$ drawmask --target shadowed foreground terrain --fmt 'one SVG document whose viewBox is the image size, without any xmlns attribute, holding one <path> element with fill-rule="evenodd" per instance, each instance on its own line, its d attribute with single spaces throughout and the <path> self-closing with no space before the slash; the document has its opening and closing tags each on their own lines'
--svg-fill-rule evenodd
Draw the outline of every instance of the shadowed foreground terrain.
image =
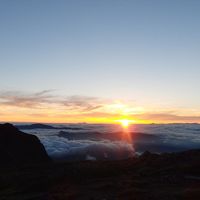
<svg viewBox="0 0 200 200">
<path fill-rule="evenodd" d="M 115 199 L 124 200 L 174 200 L 178 199 L 189 200 L 200 200 L 200 149 L 187 151 L 179 153 L 167 153 L 159 155 L 146 152 L 140 156 L 125 160 L 111 161 L 93 161 L 53 162 L 48 156 L 43 146 L 36 136 L 24 133 L 20 131 L 10 124 L 0 125 L 0 146 L 1 150 L 0 155 L 1 160 L 0 165 L 0 200 L 117 200 Z"/>
<path fill-rule="evenodd" d="M 134 199 L 138 200 L 155 199 L 171 200 L 176 199 L 182 199 L 195 200 L 200 199 L 200 150 L 193 150 L 174 154 L 167 154 L 157 155 L 146 152 L 141 157 L 120 161 L 90 161 L 63 163 L 52 163 L 18 166 L 2 167 L 0 175 L 0 199 L 19 200 L 28 199 L 47 200 L 71 200 L 75 199 L 90 200 L 95 200 Z"/>
</svg>

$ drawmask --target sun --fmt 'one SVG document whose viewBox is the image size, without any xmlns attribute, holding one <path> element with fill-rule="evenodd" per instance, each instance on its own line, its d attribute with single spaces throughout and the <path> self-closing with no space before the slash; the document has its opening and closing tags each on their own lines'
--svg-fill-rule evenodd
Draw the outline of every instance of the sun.
<svg viewBox="0 0 200 200">
<path fill-rule="evenodd" d="M 118 120 L 116 121 L 120 122 L 123 128 L 128 128 L 129 126 L 133 121 L 134 120 L 124 119 L 120 119 L 122 120 Z"/>
</svg>

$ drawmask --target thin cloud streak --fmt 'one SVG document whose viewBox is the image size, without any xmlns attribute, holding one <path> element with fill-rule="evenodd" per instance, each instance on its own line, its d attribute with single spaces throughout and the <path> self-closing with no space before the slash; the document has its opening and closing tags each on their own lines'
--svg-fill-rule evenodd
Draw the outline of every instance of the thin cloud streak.
<svg viewBox="0 0 200 200">
<path fill-rule="evenodd" d="M 64 107 L 66 110 L 71 111 L 84 112 L 88 112 L 96 110 L 102 107 L 103 105 L 99 98 L 94 97 L 80 96 L 72 96 L 64 97 L 56 96 L 51 94 L 52 90 L 45 90 L 40 92 L 29 94 L 31 93 L 24 93 L 16 91 L 8 91 L 0 92 L 0 106 L 4 105 L 11 106 L 29 108 L 41 108 L 41 107 L 46 105 L 47 104 L 56 104 L 57 106 Z"/>
<path fill-rule="evenodd" d="M 99 109 L 103 107 L 103 103 L 101 102 L 99 98 L 94 97 L 80 96 L 70 96 L 61 102 L 68 110 L 76 110 L 80 112 L 90 112 Z"/>
<path fill-rule="evenodd" d="M 51 91 L 52 90 L 45 90 L 40 92 L 29 94 L 27 94 L 15 91 L 0 92 L 0 105 L 4 105 L 11 106 L 29 108 L 36 108 L 40 107 L 44 104 L 47 104 L 52 102 L 53 95 L 49 94 Z"/>
</svg>

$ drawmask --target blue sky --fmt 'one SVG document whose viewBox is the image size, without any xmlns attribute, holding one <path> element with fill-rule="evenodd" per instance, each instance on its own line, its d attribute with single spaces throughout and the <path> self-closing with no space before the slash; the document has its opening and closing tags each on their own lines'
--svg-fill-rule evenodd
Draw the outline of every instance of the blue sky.
<svg viewBox="0 0 200 200">
<path fill-rule="evenodd" d="M 199 57 L 200 49 L 200 1 L 194 0 L 187 1 L 181 0 L 166 1 L 162 0 L 134 0 L 60 0 L 56 1 L 50 0 L 0 0 L 0 70 L 1 74 L 0 85 L 0 91 L 7 91 L 37 92 L 45 90 L 54 90 L 54 94 L 65 95 L 79 95 L 113 99 L 120 99 L 131 100 L 142 106 L 162 107 L 200 109 L 200 96 L 198 88 L 200 84 L 200 61 Z"/>
</svg>

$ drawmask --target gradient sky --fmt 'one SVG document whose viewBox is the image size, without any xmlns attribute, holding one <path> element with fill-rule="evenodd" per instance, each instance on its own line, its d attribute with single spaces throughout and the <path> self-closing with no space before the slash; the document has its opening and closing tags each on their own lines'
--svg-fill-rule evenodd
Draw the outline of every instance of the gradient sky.
<svg viewBox="0 0 200 200">
<path fill-rule="evenodd" d="M 0 113 L 2 117 L 1 121 L 24 121 L 79 122 L 83 121 L 94 122 L 110 122 L 118 118 L 130 117 L 138 122 L 200 122 L 200 95 L 199 91 L 200 81 L 200 1 L 196 0 L 143 0 L 27 0 L 0 0 Z M 52 114 L 47 115 L 47 111 Z"/>
</svg>

